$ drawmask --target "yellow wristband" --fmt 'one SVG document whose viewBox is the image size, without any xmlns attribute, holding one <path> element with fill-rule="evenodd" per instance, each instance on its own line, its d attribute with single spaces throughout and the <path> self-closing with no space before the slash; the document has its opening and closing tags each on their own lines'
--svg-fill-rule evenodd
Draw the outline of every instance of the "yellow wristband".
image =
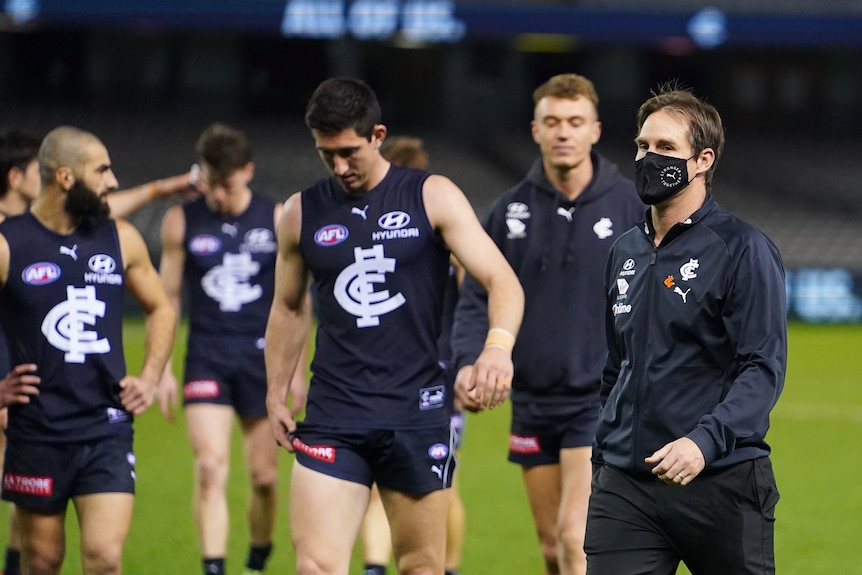
<svg viewBox="0 0 862 575">
<path fill-rule="evenodd" d="M 503 328 L 496 327 L 489 329 L 485 342 L 484 347 L 497 347 L 510 352 L 512 351 L 515 343 L 515 336 L 507 330 Z"/>
<path fill-rule="evenodd" d="M 152 200 L 156 198 L 160 195 L 157 187 L 155 183 L 150 183 L 145 186 L 147 190 L 149 200 Z"/>
</svg>

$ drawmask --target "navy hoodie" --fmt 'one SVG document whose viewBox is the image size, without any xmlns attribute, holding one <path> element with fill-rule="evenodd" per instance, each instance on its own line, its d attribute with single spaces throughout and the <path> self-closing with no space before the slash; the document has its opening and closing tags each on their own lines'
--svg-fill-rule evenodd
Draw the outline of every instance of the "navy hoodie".
<svg viewBox="0 0 862 575">
<path fill-rule="evenodd" d="M 518 276 L 526 296 L 524 319 L 513 353 L 514 370 L 512 401 L 557 402 L 561 397 L 576 401 L 581 396 L 597 402 L 600 377 L 606 356 L 603 275 L 607 254 L 614 240 L 643 218 L 644 209 L 632 182 L 620 174 L 616 165 L 593 151 L 593 180 L 574 201 L 570 201 L 547 180 L 541 159 L 537 159 L 524 180 L 498 198 L 488 211 L 483 224 Z M 473 363 L 482 350 L 487 331 L 487 295 L 478 282 L 468 276 L 463 284 L 457 308 L 453 336 L 453 346 L 457 368 Z"/>
</svg>

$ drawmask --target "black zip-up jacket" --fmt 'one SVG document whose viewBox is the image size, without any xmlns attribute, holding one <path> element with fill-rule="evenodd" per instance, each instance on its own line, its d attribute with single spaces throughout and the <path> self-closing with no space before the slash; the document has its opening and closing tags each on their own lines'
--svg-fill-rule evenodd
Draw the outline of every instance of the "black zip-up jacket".
<svg viewBox="0 0 862 575">
<path fill-rule="evenodd" d="M 606 272 L 608 356 L 601 387 L 602 406 L 594 448 L 594 459 L 636 474 L 649 474 L 651 466 L 643 460 L 668 443 L 686 435 L 699 446 L 708 468 L 718 468 L 768 455 L 770 450 L 765 440 L 770 414 L 783 388 L 787 358 L 786 299 L 783 264 L 776 246 L 760 231 L 719 207 L 711 197 L 688 219 L 674 226 L 656 249 L 651 217 L 619 238 L 611 249 Z"/>
<path fill-rule="evenodd" d="M 594 175 L 588 187 L 572 202 L 554 188 L 545 175 L 541 159 L 535 162 L 525 179 L 499 197 L 486 215 L 483 225 L 518 275 L 526 296 L 524 319 L 513 353 L 514 371 L 512 401 L 556 402 L 563 398 L 577 401 L 584 397 L 596 402 L 602 368 L 606 357 L 603 308 L 604 297 L 603 272 L 608 252 L 613 241 L 642 218 L 644 209 L 630 180 L 621 175 L 616 165 L 594 152 L 592 156 Z M 481 352 L 487 332 L 487 294 L 475 280 L 467 277 L 462 287 L 457 307 L 452 341 L 457 368 L 473 363 Z"/>
</svg>

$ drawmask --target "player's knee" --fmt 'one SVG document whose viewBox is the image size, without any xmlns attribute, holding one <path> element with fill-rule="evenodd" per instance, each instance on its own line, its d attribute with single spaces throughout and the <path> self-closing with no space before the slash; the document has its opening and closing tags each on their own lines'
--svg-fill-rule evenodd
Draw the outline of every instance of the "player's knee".
<svg viewBox="0 0 862 575">
<path fill-rule="evenodd" d="M 549 529 L 538 529 L 537 533 L 542 554 L 547 559 L 556 558 L 558 546 L 557 533 Z"/>
<path fill-rule="evenodd" d="M 82 564 L 87 575 L 118 575 L 121 571 L 122 549 L 117 547 L 116 549 L 82 549 Z"/>
<path fill-rule="evenodd" d="M 327 575 L 331 572 L 327 570 L 326 566 L 322 564 L 314 558 L 302 553 L 297 553 L 296 562 L 296 575 Z"/>
<path fill-rule="evenodd" d="M 444 570 L 444 555 L 435 553 L 429 549 L 424 551 L 417 550 L 414 552 L 403 554 L 396 558 L 396 563 L 399 575 L 436 575 Z"/>
<path fill-rule="evenodd" d="M 54 575 L 59 574 L 63 561 L 65 548 L 61 545 L 53 548 L 29 549 L 22 551 L 22 564 L 29 565 L 29 572 L 32 575 Z"/>
<path fill-rule="evenodd" d="M 583 550 L 585 534 L 585 526 L 584 522 L 578 521 L 561 521 L 558 527 L 558 541 L 563 553 L 568 557 L 575 557 L 583 554 Z"/>
<path fill-rule="evenodd" d="M 215 489 L 222 489 L 226 483 L 227 473 L 227 461 L 221 459 L 216 457 L 198 457 L 196 461 L 196 475 L 197 481 L 202 490 Z"/>
<path fill-rule="evenodd" d="M 262 496 L 271 495 L 276 488 L 278 473 L 277 467 L 268 467 L 262 468 L 252 469 L 250 475 L 250 483 L 254 492 Z"/>
</svg>

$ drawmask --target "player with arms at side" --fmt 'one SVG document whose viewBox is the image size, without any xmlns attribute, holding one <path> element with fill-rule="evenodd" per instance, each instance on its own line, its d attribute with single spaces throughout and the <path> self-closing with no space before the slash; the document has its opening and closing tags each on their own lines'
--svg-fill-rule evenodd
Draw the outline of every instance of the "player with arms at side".
<svg viewBox="0 0 862 575">
<path fill-rule="evenodd" d="M 437 348 L 450 252 L 488 289 L 490 326 L 487 346 L 477 362 L 471 387 L 472 399 L 495 407 L 507 399 L 512 376 L 511 349 L 523 312 L 523 292 L 508 264 L 482 229 L 465 195 L 448 178 L 389 164 L 379 152 L 386 133 L 375 93 L 361 80 L 334 77 L 318 86 L 307 105 L 306 120 L 319 154 L 332 175 L 287 200 L 280 224 L 275 296 L 267 328 L 268 412 L 278 443 L 297 454 L 291 478 L 290 521 L 298 574 L 347 575 L 353 546 L 369 501 L 370 486 L 376 481 L 392 531 L 393 550 L 399 574 L 438 575 L 444 571 L 448 493 L 455 464 L 454 441 L 446 408 L 445 379 Z M 298 427 L 285 404 L 292 374 L 300 354 L 311 313 L 305 295 L 313 278 L 318 300 L 317 340 L 305 420 Z"/>
<path fill-rule="evenodd" d="M 204 575 L 224 575 L 228 539 L 229 513 L 226 493 L 234 415 L 239 416 L 251 492 L 248 502 L 247 518 L 250 541 L 245 573 L 261 573 L 272 550 L 272 538 L 277 509 L 278 446 L 272 436 L 266 414 L 266 377 L 263 350 L 263 339 L 274 288 L 276 245 L 275 227 L 281 212 L 281 205 L 253 193 L 249 186 L 254 174 L 251 145 L 245 133 L 224 123 L 214 123 L 201 134 L 196 145 L 204 196 L 191 203 L 171 208 L 163 218 L 160 272 L 170 298 L 176 309 L 180 310 L 184 282 L 190 292 L 190 325 L 183 389 L 186 425 L 195 460 L 194 514 Z M 176 401 L 177 381 L 169 364 L 163 375 L 158 397 L 164 414 L 168 417 L 170 404 Z M 302 409 L 304 402 L 306 365 L 300 361 L 291 384 L 295 409 Z"/>
</svg>

